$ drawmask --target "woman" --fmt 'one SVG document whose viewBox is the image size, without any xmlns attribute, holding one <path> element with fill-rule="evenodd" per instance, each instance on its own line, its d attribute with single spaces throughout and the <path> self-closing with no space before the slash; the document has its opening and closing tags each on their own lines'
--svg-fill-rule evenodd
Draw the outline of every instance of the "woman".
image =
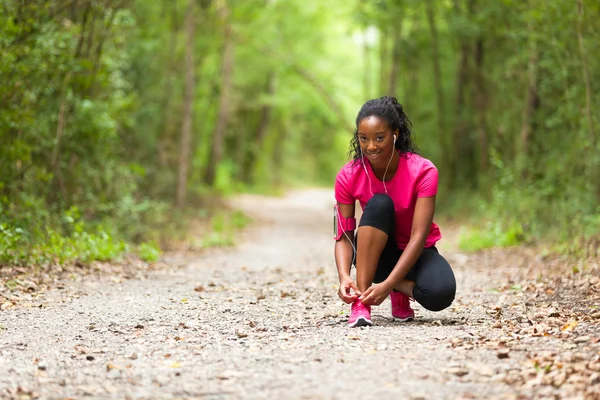
<svg viewBox="0 0 600 400">
<path fill-rule="evenodd" d="M 356 119 L 356 130 L 351 143 L 352 160 L 339 171 L 335 184 L 336 205 L 334 211 L 335 243 L 335 257 L 340 283 L 338 294 L 343 301 L 351 305 L 350 327 L 371 325 L 371 306 L 380 304 L 390 295 L 392 306 L 392 315 L 395 320 L 408 321 L 415 317 L 408 299 L 413 298 L 426 309 L 437 311 L 447 308 L 453 301 L 456 290 L 456 281 L 450 265 L 437 251 L 435 244 L 441 237 L 439 228 L 433 221 L 438 183 L 438 172 L 432 162 L 420 156 L 412 140 L 411 124 L 402 107 L 394 97 L 384 97 L 365 102 Z M 355 237 L 355 200 L 360 202 L 363 212 Z M 356 266 L 356 284 L 349 275 L 353 262 Z"/>
</svg>

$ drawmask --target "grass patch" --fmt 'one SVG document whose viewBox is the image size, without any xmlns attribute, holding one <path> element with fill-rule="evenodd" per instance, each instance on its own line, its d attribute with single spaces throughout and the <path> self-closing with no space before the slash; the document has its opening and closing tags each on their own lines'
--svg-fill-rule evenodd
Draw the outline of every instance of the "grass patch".
<svg viewBox="0 0 600 400">
<path fill-rule="evenodd" d="M 242 212 L 238 210 L 233 211 L 221 210 L 210 218 L 208 233 L 202 237 L 200 245 L 201 248 L 219 247 L 227 247 L 235 245 L 235 232 L 247 226 L 252 220 Z"/>
<path fill-rule="evenodd" d="M 152 263 L 158 261 L 161 254 L 161 250 L 158 244 L 153 241 L 149 241 L 143 243 L 138 246 L 137 253 L 140 258 L 144 261 L 148 263 Z"/>
<path fill-rule="evenodd" d="M 514 223 L 506 227 L 497 221 L 493 221 L 482 227 L 469 228 L 468 230 L 463 229 L 459 234 L 458 243 L 459 248 L 464 251 L 471 252 L 494 247 L 507 247 L 517 245 L 523 243 L 525 239 L 524 231 L 520 224 Z"/>
</svg>

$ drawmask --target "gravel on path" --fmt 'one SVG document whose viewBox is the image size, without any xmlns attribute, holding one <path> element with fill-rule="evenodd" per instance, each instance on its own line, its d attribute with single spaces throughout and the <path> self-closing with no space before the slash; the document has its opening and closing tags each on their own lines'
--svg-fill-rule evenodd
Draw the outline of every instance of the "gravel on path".
<svg viewBox="0 0 600 400">
<path fill-rule="evenodd" d="M 293 192 L 281 198 L 247 195 L 232 201 L 255 221 L 238 236 L 240 244 L 233 248 L 209 250 L 184 267 L 152 272 L 147 279 L 118 280 L 89 278 L 53 295 L 54 300 L 37 306 L 19 307 L 0 312 L 0 398 L 88 398 L 325 399 L 459 399 L 600 398 L 600 373 L 598 316 L 571 321 L 561 302 L 538 296 L 530 303 L 537 290 L 503 290 L 516 272 L 508 267 L 482 264 L 488 260 L 460 253 L 442 241 L 440 249 L 454 267 L 458 285 L 457 299 L 449 309 L 433 314 L 413 302 L 418 318 L 411 323 L 396 323 L 391 320 L 389 299 L 373 311 L 374 327 L 352 329 L 347 327 L 349 308 L 338 299 L 331 233 L 332 191 L 316 189 Z M 549 313 L 535 317 L 536 310 Z"/>
</svg>

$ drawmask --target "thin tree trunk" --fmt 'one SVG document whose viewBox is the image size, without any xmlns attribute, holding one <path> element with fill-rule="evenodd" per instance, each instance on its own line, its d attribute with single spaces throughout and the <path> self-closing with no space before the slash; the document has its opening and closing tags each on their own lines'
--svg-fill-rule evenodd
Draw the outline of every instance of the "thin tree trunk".
<svg viewBox="0 0 600 400">
<path fill-rule="evenodd" d="M 83 48 L 83 44 L 85 39 L 85 34 L 89 18 L 89 14 L 91 9 L 91 3 L 88 3 L 84 12 L 83 16 L 83 20 L 81 24 L 81 32 L 78 41 L 74 58 L 77 59 L 80 57 Z M 73 10 L 72 15 L 73 21 L 75 21 L 76 15 Z"/>
<path fill-rule="evenodd" d="M 486 112 L 487 106 L 486 89 L 484 77 L 484 45 L 483 38 L 480 36 L 475 45 L 475 89 L 476 109 L 477 113 L 476 122 L 479 145 L 479 165 L 480 173 L 486 174 L 488 168 L 488 160 L 489 156 L 488 141 L 486 122 Z M 475 178 L 474 184 L 478 183 L 474 173 L 471 176 Z"/>
<path fill-rule="evenodd" d="M 212 186 L 214 182 L 216 174 L 216 169 L 222 158 L 224 139 L 230 112 L 230 92 L 232 88 L 232 75 L 234 59 L 234 47 L 232 31 L 228 8 L 225 0 L 224 0 L 220 10 L 221 17 L 224 23 L 224 42 L 221 69 L 221 88 L 217 122 L 213 136 L 213 142 L 212 151 L 210 155 L 205 178 L 207 184 Z"/>
<path fill-rule="evenodd" d="M 458 68 L 456 78 L 455 119 L 454 128 L 451 135 L 451 147 L 452 149 L 448 158 L 449 166 L 449 172 L 446 177 L 448 186 L 452 186 L 457 178 L 463 179 L 466 174 L 463 173 L 460 162 L 464 140 L 469 140 L 467 135 L 466 104 L 466 95 L 469 70 L 469 56 L 471 51 L 468 38 L 464 36 L 459 38 L 459 55 Z M 464 15 L 459 0 L 454 0 L 453 2 L 455 13 L 461 17 Z M 472 4 L 473 0 L 469 0 L 469 4 Z"/>
<path fill-rule="evenodd" d="M 58 184 L 59 190 L 63 200 L 67 200 L 67 192 L 64 181 L 60 164 L 60 147 L 62 136 L 63 136 L 66 124 L 66 110 L 68 89 L 71 77 L 71 73 L 69 72 L 64 79 L 61 91 L 62 91 L 62 96 L 59 108 L 55 142 L 54 145 L 51 161 L 52 168 L 54 172 L 55 178 Z"/>
<path fill-rule="evenodd" d="M 441 79 L 441 73 L 438 36 L 432 0 L 428 0 L 426 3 L 426 9 L 430 32 L 432 40 L 431 52 L 432 58 L 437 110 L 437 131 L 441 157 L 441 162 L 444 167 L 448 165 L 447 158 L 447 149 L 445 135 L 443 127 L 444 109 L 444 101 L 442 84 Z"/>
<path fill-rule="evenodd" d="M 123 2 L 119 2 L 116 7 L 110 9 L 110 16 L 107 23 L 105 24 L 96 48 L 95 54 L 96 58 L 94 63 L 92 72 L 91 77 L 91 82 L 89 91 L 92 98 L 96 90 L 96 83 L 97 73 L 100 66 L 104 44 L 110 33 L 110 30 L 113 24 L 116 14 L 122 6 Z"/>
<path fill-rule="evenodd" d="M 93 44 L 93 40 L 95 35 L 97 13 L 92 4 L 92 8 L 91 15 L 92 15 L 90 25 L 90 33 L 88 37 L 87 35 L 87 40 L 84 56 L 85 59 L 89 59 Z"/>
<path fill-rule="evenodd" d="M 456 80 L 456 97 L 455 102 L 456 108 L 455 113 L 457 120 L 452 135 L 452 154 L 449 160 L 450 173 L 447 178 L 451 181 L 455 177 L 459 175 L 459 166 L 461 150 L 461 145 L 463 137 L 466 133 L 467 127 L 465 113 L 466 108 L 465 101 L 465 94 L 467 87 L 467 81 L 469 62 L 468 63 L 470 49 L 466 38 L 461 38 L 459 65 Z"/>
<path fill-rule="evenodd" d="M 591 152 L 595 155 L 598 145 L 598 138 L 595 129 L 593 106 L 592 91 L 589 72 L 589 67 L 586 55 L 585 48 L 582 25 L 584 16 L 584 6 L 582 0 L 577 0 L 577 33 L 579 52 L 581 60 L 583 77 L 586 91 L 586 115 L 587 119 Z M 590 181 L 595 182 L 596 186 L 595 189 L 596 197 L 600 200 L 600 170 L 598 156 L 590 158 L 589 169 Z"/>
<path fill-rule="evenodd" d="M 578 12 L 577 23 L 577 34 L 579 51 L 581 60 L 583 77 L 586 90 L 586 117 L 587 115 L 589 133 L 593 151 L 595 151 L 597 140 L 594 123 L 593 112 L 592 93 L 589 72 L 589 68 L 585 52 L 584 41 L 582 30 L 584 11 L 583 0 L 578 0 L 577 3 Z"/>
<path fill-rule="evenodd" d="M 244 165 L 243 178 L 244 182 L 250 183 L 254 181 L 252 173 L 254 169 L 258 155 L 262 153 L 264 144 L 271 121 L 273 107 L 269 101 L 263 104 L 261 111 L 261 115 L 259 124 L 255 133 L 249 156 L 246 159 Z M 268 76 L 265 93 L 269 99 L 275 94 L 275 74 L 272 70 Z"/>
<path fill-rule="evenodd" d="M 162 132 L 159 138 L 157 147 L 158 161 L 161 168 L 167 168 L 169 164 L 169 146 L 173 123 L 173 114 L 172 109 L 173 99 L 174 77 L 177 63 L 176 59 L 175 51 L 179 34 L 177 6 L 177 2 L 171 3 L 164 3 L 171 8 L 170 13 L 171 25 L 169 41 L 169 48 L 165 70 L 165 85 L 163 107 L 163 123 Z"/>
<path fill-rule="evenodd" d="M 186 19 L 186 28 L 187 36 L 185 56 L 185 77 L 184 100 L 183 119 L 180 144 L 178 178 L 178 183 L 176 197 L 176 205 L 179 209 L 184 207 L 186 198 L 189 165 L 191 137 L 193 118 L 193 109 L 195 89 L 194 62 L 194 39 L 196 22 L 195 17 L 195 0 L 189 0 L 189 2 Z"/>
<path fill-rule="evenodd" d="M 524 180 L 526 177 L 526 164 L 529 157 L 529 144 L 531 135 L 533 130 L 532 126 L 533 117 L 537 103 L 538 63 L 538 53 L 536 43 L 532 42 L 530 50 L 530 55 L 528 65 L 528 80 L 525 105 L 523 112 L 521 129 L 520 134 L 520 151 L 517 152 L 518 165 L 521 172 L 521 176 Z"/>
</svg>

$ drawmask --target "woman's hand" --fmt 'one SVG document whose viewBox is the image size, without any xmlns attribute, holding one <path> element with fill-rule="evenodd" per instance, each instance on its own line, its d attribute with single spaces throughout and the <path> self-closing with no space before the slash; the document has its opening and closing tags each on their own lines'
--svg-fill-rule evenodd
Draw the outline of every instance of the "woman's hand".
<svg viewBox="0 0 600 400">
<path fill-rule="evenodd" d="M 340 280 L 340 284 L 338 292 L 338 296 L 347 304 L 353 303 L 361 294 L 356 285 L 354 281 L 348 276 L 346 276 Z M 354 293 L 349 292 L 353 289 Z"/>
<path fill-rule="evenodd" d="M 383 283 L 378 283 L 371 286 L 360 296 L 359 300 L 361 300 L 363 304 L 370 305 L 380 305 L 389 295 L 391 288 L 389 288 Z"/>
</svg>

